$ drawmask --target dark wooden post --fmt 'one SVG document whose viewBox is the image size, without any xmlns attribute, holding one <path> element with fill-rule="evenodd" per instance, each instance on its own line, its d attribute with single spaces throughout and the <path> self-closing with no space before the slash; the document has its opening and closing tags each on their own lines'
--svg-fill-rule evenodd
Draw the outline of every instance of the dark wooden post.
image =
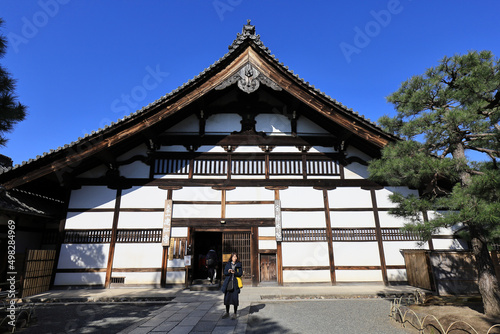
<svg viewBox="0 0 500 334">
<path fill-rule="evenodd" d="M 109 288 L 111 279 L 115 248 L 117 237 L 117 229 L 120 209 L 122 192 L 121 188 L 117 189 L 115 204 L 112 229 L 111 237 L 110 246 L 108 254 L 108 259 L 106 273 L 105 284 L 105 288 Z"/>
<path fill-rule="evenodd" d="M 385 285 L 388 285 L 387 266 L 386 266 L 384 250 L 381 230 L 380 223 L 378 208 L 377 203 L 375 189 L 370 189 L 373 211 L 375 223 L 375 229 L 377 242 L 378 244 L 382 275 L 383 281 Z"/>
<path fill-rule="evenodd" d="M 252 286 L 256 287 L 257 285 L 258 287 L 259 279 L 259 271 L 258 248 L 258 226 L 253 226 L 251 227 L 250 244 L 250 252 L 251 254 L 250 261 L 252 277 Z"/>
</svg>

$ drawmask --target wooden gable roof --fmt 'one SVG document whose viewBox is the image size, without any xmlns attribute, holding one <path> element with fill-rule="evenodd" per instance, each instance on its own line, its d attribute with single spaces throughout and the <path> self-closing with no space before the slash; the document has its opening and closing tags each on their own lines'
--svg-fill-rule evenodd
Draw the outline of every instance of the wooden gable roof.
<svg viewBox="0 0 500 334">
<path fill-rule="evenodd" d="M 179 116 L 179 111 L 194 105 L 208 96 L 235 84 L 250 85 L 246 89 L 253 89 L 252 84 L 266 86 L 278 91 L 282 91 L 320 115 L 326 118 L 343 130 L 343 136 L 355 138 L 378 150 L 397 138 L 385 132 L 379 127 L 325 94 L 300 78 L 276 59 L 260 40 L 260 36 L 255 34 L 255 27 L 248 23 L 229 47 L 229 52 L 194 78 L 173 91 L 134 113 L 104 128 L 87 135 L 83 138 L 19 165 L 10 168 L 0 174 L 0 183 L 8 190 L 50 175 L 54 182 L 64 183 L 65 177 L 73 171 L 88 165 L 84 162 L 92 159 L 111 164 L 113 159 L 109 154 L 110 149 L 122 153 L 135 144 L 139 144 L 152 139 L 165 124 Z"/>
</svg>

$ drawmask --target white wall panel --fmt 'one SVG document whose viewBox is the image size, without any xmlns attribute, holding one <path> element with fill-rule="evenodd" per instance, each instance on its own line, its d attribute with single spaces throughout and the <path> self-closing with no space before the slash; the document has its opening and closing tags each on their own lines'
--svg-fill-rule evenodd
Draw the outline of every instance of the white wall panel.
<svg viewBox="0 0 500 334">
<path fill-rule="evenodd" d="M 375 221 L 373 212 L 349 212 L 331 211 L 330 214 L 331 220 L 331 224 L 332 228 L 339 227 L 375 227 Z"/>
<path fill-rule="evenodd" d="M 331 147 L 315 146 L 314 146 L 310 148 L 309 152 L 312 153 L 334 153 L 338 152 L 335 148 Z"/>
<path fill-rule="evenodd" d="M 274 226 L 272 227 L 258 227 L 258 235 L 261 236 L 275 236 L 275 231 L 276 231 Z"/>
<path fill-rule="evenodd" d="M 119 167 L 120 175 L 121 176 L 128 178 L 149 178 L 150 168 L 150 166 L 149 166 L 144 163 L 140 161 L 137 161 L 130 164 L 121 166 Z"/>
<path fill-rule="evenodd" d="M 184 284 L 185 282 L 185 272 L 173 271 L 167 271 L 167 273 L 166 282 L 169 284 Z"/>
<path fill-rule="evenodd" d="M 163 250 L 162 249 L 161 243 L 116 243 L 115 248 L 115 253 L 113 261 L 113 268 L 161 268 L 162 254 Z"/>
<path fill-rule="evenodd" d="M 283 266 L 329 266 L 328 247 L 327 242 L 283 242 L 282 244 Z"/>
<path fill-rule="evenodd" d="M 179 145 L 167 145 L 165 146 L 161 146 L 158 150 L 158 151 L 165 152 L 188 152 L 187 148 L 185 146 Z"/>
<path fill-rule="evenodd" d="M 405 223 L 405 219 L 389 214 L 389 212 L 385 211 L 380 211 L 378 212 L 379 216 L 380 226 L 383 227 L 403 227 Z"/>
<path fill-rule="evenodd" d="M 269 135 L 274 134 L 287 133 L 291 133 L 291 121 L 286 116 L 278 114 L 260 114 L 255 118 L 256 122 L 256 131 L 258 132 L 262 131 Z"/>
<path fill-rule="evenodd" d="M 331 282 L 330 271 L 328 270 L 285 270 L 283 273 L 283 279 L 284 283 L 299 283 L 320 282 Z"/>
<path fill-rule="evenodd" d="M 347 179 L 367 179 L 369 175 L 367 168 L 367 166 L 364 166 L 358 163 L 354 162 L 344 167 L 344 177 Z"/>
<path fill-rule="evenodd" d="M 116 194 L 116 190 L 109 189 L 105 186 L 82 186 L 82 189 L 72 190 L 69 204 L 69 208 L 114 208 L 115 204 Z"/>
<path fill-rule="evenodd" d="M 167 195 L 167 191 L 160 189 L 157 187 L 137 187 L 137 186 L 129 189 L 123 190 L 121 200 L 121 208 L 162 208 L 165 206 L 165 202 Z"/>
<path fill-rule="evenodd" d="M 381 270 L 336 270 L 336 278 L 337 282 L 378 282 L 383 281 L 382 273 Z"/>
<path fill-rule="evenodd" d="M 239 187 L 233 190 L 226 191 L 226 201 L 250 201 L 248 200 L 255 201 L 274 201 L 274 191 L 266 189 L 262 187 Z"/>
<path fill-rule="evenodd" d="M 54 285 L 58 286 L 59 285 L 63 286 L 64 285 L 104 285 L 105 281 L 106 273 L 104 272 L 102 273 L 57 273 L 55 277 Z"/>
<path fill-rule="evenodd" d="M 387 272 L 388 280 L 391 281 L 406 281 L 408 280 L 406 270 L 404 269 L 388 269 Z"/>
<path fill-rule="evenodd" d="M 412 194 L 418 196 L 418 191 L 416 190 L 411 190 L 405 187 L 386 187 L 386 188 L 379 190 L 376 191 L 377 205 L 380 208 L 391 208 L 396 206 L 395 204 L 390 201 L 389 196 L 390 195 L 396 192 L 399 193 L 403 194 L 405 196 Z"/>
<path fill-rule="evenodd" d="M 207 153 L 205 152 L 216 153 L 227 153 L 222 146 L 214 146 L 202 145 L 196 151 L 196 152 Z"/>
<path fill-rule="evenodd" d="M 254 204 L 256 205 L 246 204 L 242 205 L 238 204 L 233 204 L 231 205 L 226 205 L 226 218 L 274 218 L 274 205 L 268 204 Z"/>
<path fill-rule="evenodd" d="M 199 131 L 199 122 L 198 118 L 194 115 L 191 115 L 167 130 L 166 133 L 187 132 L 194 133 L 192 132 L 198 133 Z"/>
<path fill-rule="evenodd" d="M 372 204 L 370 192 L 371 191 L 363 190 L 360 188 L 339 188 L 328 191 L 328 195 L 330 208 L 372 208 Z"/>
<path fill-rule="evenodd" d="M 323 195 L 322 191 L 307 187 L 289 187 L 288 189 L 280 191 L 280 195 L 281 203 L 282 208 L 324 208 Z"/>
<path fill-rule="evenodd" d="M 271 155 L 271 157 L 273 153 L 299 153 L 300 151 L 297 147 L 293 146 L 277 146 L 272 150 Z"/>
<path fill-rule="evenodd" d="M 428 249 L 427 243 L 421 246 L 417 241 L 391 241 L 389 242 L 385 242 L 383 243 L 386 262 L 387 265 L 403 265 L 405 264 L 403 255 L 400 249 Z"/>
<path fill-rule="evenodd" d="M 433 239 L 433 245 L 435 250 L 458 249 L 456 250 L 467 249 L 467 245 L 466 242 L 454 239 Z"/>
<path fill-rule="evenodd" d="M 324 134 L 328 134 L 329 132 L 317 124 L 313 122 L 309 119 L 303 116 L 301 116 L 297 121 L 297 133 L 307 133 Z"/>
<path fill-rule="evenodd" d="M 65 227 L 66 230 L 73 229 L 111 229 L 113 224 L 113 220 L 114 212 L 68 212 Z"/>
<path fill-rule="evenodd" d="M 186 227 L 172 227 L 171 230 L 171 237 L 187 237 L 188 235 L 188 228 Z"/>
<path fill-rule="evenodd" d="M 108 259 L 109 248 L 109 244 L 62 244 L 60 254 L 58 265 L 57 269 L 95 268 L 106 268 Z"/>
<path fill-rule="evenodd" d="M 221 201 L 221 191 L 213 189 L 209 187 L 184 187 L 181 189 L 173 191 L 173 200 L 178 201 L 182 200 L 183 201 Z"/>
<path fill-rule="evenodd" d="M 282 213 L 282 228 L 326 228 L 325 212 L 294 212 L 286 211 Z"/>
<path fill-rule="evenodd" d="M 273 240 L 259 240 L 259 249 L 266 250 L 276 250 L 277 248 L 277 242 Z"/>
<path fill-rule="evenodd" d="M 261 148 L 257 146 L 238 146 L 234 151 L 234 152 L 241 153 L 263 153 Z"/>
<path fill-rule="evenodd" d="M 211 116 L 206 120 L 205 131 L 207 133 L 213 132 L 229 134 L 234 131 L 241 131 L 241 125 L 240 121 L 243 119 L 237 114 L 216 114 Z M 199 123 L 197 120 L 196 124 L 197 128 Z"/>
<path fill-rule="evenodd" d="M 120 229 L 140 229 L 159 228 L 163 228 L 163 212 L 120 212 L 119 216 L 118 227 Z"/>
<path fill-rule="evenodd" d="M 368 155 L 357 149 L 352 146 L 348 146 L 347 150 L 346 151 L 346 156 L 349 157 L 358 157 L 364 160 L 365 161 L 370 161 L 372 158 Z"/>
<path fill-rule="evenodd" d="M 112 277 L 125 277 L 125 285 L 130 284 L 160 284 L 161 276 L 161 272 L 117 272 L 113 273 Z"/>
<path fill-rule="evenodd" d="M 189 204 L 173 204 L 173 218 L 221 218 L 221 205 Z"/>
<path fill-rule="evenodd" d="M 183 258 L 181 259 L 176 259 L 168 260 L 167 267 L 168 268 L 183 268 L 185 267 L 185 263 Z M 168 272 L 168 269 L 167 270 Z"/>
<path fill-rule="evenodd" d="M 336 266 L 380 266 L 380 261 L 379 252 L 377 242 L 333 242 L 334 261 Z"/>
</svg>

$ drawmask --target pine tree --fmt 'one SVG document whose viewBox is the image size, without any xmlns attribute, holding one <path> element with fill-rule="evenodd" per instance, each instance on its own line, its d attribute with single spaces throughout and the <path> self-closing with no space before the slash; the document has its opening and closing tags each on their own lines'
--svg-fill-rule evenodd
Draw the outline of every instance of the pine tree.
<svg viewBox="0 0 500 334">
<path fill-rule="evenodd" d="M 393 185 L 405 185 L 420 189 L 419 196 L 403 196 L 395 193 L 390 199 L 398 205 L 391 213 L 408 219 L 407 228 L 418 232 L 427 239 L 441 227 L 462 226 L 471 243 L 477 266 L 479 290 L 482 296 L 485 314 L 500 317 L 500 289 L 488 248 L 500 239 L 500 172 L 498 165 L 500 154 L 500 60 L 487 51 L 472 51 L 466 54 L 443 58 L 437 66 L 427 69 L 423 75 L 417 75 L 402 83 L 400 88 L 386 99 L 396 107 L 396 117 L 385 116 L 378 120 L 384 129 L 400 136 L 403 140 L 384 148 L 380 159 L 375 160 L 369 164 L 370 177 L 375 181 Z M 442 212 L 429 221 L 423 219 L 422 211 Z"/>
<path fill-rule="evenodd" d="M 18 98 L 14 95 L 15 85 L 15 80 L 11 78 L 10 74 L 4 67 L 0 65 L 0 146 L 5 146 L 7 141 L 5 133 L 11 132 L 15 124 L 25 119 L 26 113 L 26 106 L 15 100 Z M 0 35 L 0 59 L 4 56 L 7 48 L 5 36 Z M 3 27 L 3 20 L 0 18 L 0 27 Z"/>
</svg>

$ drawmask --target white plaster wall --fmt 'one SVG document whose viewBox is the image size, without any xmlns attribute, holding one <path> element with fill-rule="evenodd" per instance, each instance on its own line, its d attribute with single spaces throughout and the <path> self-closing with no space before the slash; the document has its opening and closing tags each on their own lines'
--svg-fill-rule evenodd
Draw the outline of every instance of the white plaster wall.
<svg viewBox="0 0 500 334">
<path fill-rule="evenodd" d="M 195 204 L 173 204 L 173 218 L 221 218 L 221 208 L 220 204 L 215 205 Z"/>
<path fill-rule="evenodd" d="M 115 204 L 116 194 L 116 190 L 109 189 L 105 186 L 82 186 L 82 189 L 72 190 L 69 203 L 69 208 L 114 208 Z"/>
<path fill-rule="evenodd" d="M 254 204 L 256 205 L 250 204 L 232 204 L 230 205 L 226 205 L 226 218 L 274 218 L 274 205 L 270 204 Z"/>
<path fill-rule="evenodd" d="M 102 165 L 98 166 L 85 172 L 79 175 L 78 174 L 78 178 L 97 178 L 101 177 L 105 175 L 108 169 L 106 166 Z"/>
<path fill-rule="evenodd" d="M 380 211 L 378 212 L 379 216 L 380 226 L 383 227 L 403 227 L 406 221 L 402 218 L 394 216 L 390 214 L 386 211 Z"/>
<path fill-rule="evenodd" d="M 172 227 L 171 230 L 171 237 L 187 237 L 188 235 L 188 228 L 186 227 Z"/>
<path fill-rule="evenodd" d="M 121 166 L 119 167 L 120 175 L 121 176 L 128 178 L 149 178 L 150 166 L 147 165 L 141 161 L 137 161 L 130 164 Z"/>
<path fill-rule="evenodd" d="M 274 201 L 274 190 L 268 190 L 262 187 L 239 187 L 233 190 L 226 191 L 226 201 Z"/>
<path fill-rule="evenodd" d="M 172 272 L 167 271 L 167 273 L 166 282 L 169 284 L 183 284 L 185 281 L 185 271 L 170 271 Z"/>
<path fill-rule="evenodd" d="M 188 132 L 199 132 L 199 122 L 198 118 L 194 115 L 191 115 L 167 130 L 166 133 Z"/>
<path fill-rule="evenodd" d="M 358 157 L 364 160 L 364 161 L 368 161 L 372 159 L 370 156 L 364 153 L 356 148 L 352 146 L 348 146 L 348 147 L 346 150 L 346 157 L 350 157 L 353 156 Z"/>
<path fill-rule="evenodd" d="M 337 282 L 372 282 L 383 281 L 382 273 L 381 270 L 335 270 Z"/>
<path fill-rule="evenodd" d="M 328 250 L 328 246 L 326 242 L 283 242 L 282 246 L 283 266 L 329 266 Z"/>
<path fill-rule="evenodd" d="M 380 260 L 377 242 L 333 242 L 334 261 L 336 266 L 380 266 Z"/>
<path fill-rule="evenodd" d="M 114 212 L 68 212 L 65 227 L 66 230 L 77 229 L 111 229 L 113 224 L 113 220 Z"/>
<path fill-rule="evenodd" d="M 408 280 L 406 270 L 404 269 L 388 269 L 387 272 L 388 280 L 391 281 L 406 281 Z"/>
<path fill-rule="evenodd" d="M 369 173 L 367 169 L 367 166 L 362 165 L 356 162 L 354 162 L 344 167 L 344 177 L 347 179 L 366 179 L 369 177 Z"/>
<path fill-rule="evenodd" d="M 386 188 L 379 190 L 376 191 L 377 205 L 380 208 L 392 208 L 397 206 L 397 205 L 391 202 L 389 198 L 390 195 L 396 192 L 399 193 L 403 194 L 405 196 L 412 194 L 413 194 L 418 197 L 418 191 L 416 190 L 411 190 L 406 187 L 386 187 Z"/>
<path fill-rule="evenodd" d="M 317 124 L 313 122 L 309 119 L 303 116 L 301 116 L 297 121 L 297 133 L 306 133 L 325 134 L 329 134 L 329 132 Z"/>
<path fill-rule="evenodd" d="M 169 145 L 165 146 L 161 146 L 157 151 L 166 152 L 188 152 L 187 148 L 185 146 L 179 145 Z"/>
<path fill-rule="evenodd" d="M 266 250 L 276 250 L 277 248 L 277 242 L 273 240 L 259 240 L 259 249 Z"/>
<path fill-rule="evenodd" d="M 330 214 L 331 220 L 331 224 L 332 228 L 339 227 L 375 227 L 375 221 L 373 212 L 349 212 L 331 211 Z"/>
<path fill-rule="evenodd" d="M 309 152 L 312 153 L 334 153 L 339 152 L 332 147 L 314 146 L 310 148 Z"/>
<path fill-rule="evenodd" d="M 288 189 L 280 191 L 281 207 L 284 208 L 324 208 L 323 195 L 322 191 L 307 187 L 289 187 Z"/>
<path fill-rule="evenodd" d="M 167 195 L 167 191 L 160 189 L 157 187 L 138 187 L 136 186 L 122 191 L 121 203 L 120 208 L 164 208 Z"/>
<path fill-rule="evenodd" d="M 234 152 L 241 153 L 263 153 L 262 149 L 257 146 L 238 146 L 234 151 Z"/>
<path fill-rule="evenodd" d="M 167 263 L 167 268 L 183 268 L 185 267 L 185 263 L 183 258 L 181 259 L 176 259 L 168 260 Z"/>
<path fill-rule="evenodd" d="M 275 227 L 258 227 L 258 235 L 261 236 L 270 236 L 274 237 L 275 235 Z"/>
<path fill-rule="evenodd" d="M 200 146 L 196 151 L 196 152 L 207 153 L 205 152 L 216 153 L 226 153 L 226 152 L 222 146 Z"/>
<path fill-rule="evenodd" d="M 276 135 L 286 133 L 291 133 L 291 123 L 287 116 L 276 114 L 260 114 L 255 118 L 256 122 L 256 131 L 258 132 L 262 131 L 269 135 Z"/>
<path fill-rule="evenodd" d="M 148 148 L 147 147 L 145 144 L 142 144 L 129 150 L 125 153 L 121 155 L 117 158 L 117 161 L 123 161 L 133 157 L 137 155 L 146 155 L 147 153 Z"/>
<path fill-rule="evenodd" d="M 57 273 L 55 277 L 54 285 L 58 286 L 59 285 L 63 286 L 64 285 L 104 285 L 105 281 L 106 273 L 102 272 L 103 273 Z"/>
<path fill-rule="evenodd" d="M 467 246 L 465 242 L 459 240 L 453 239 L 434 239 L 432 240 L 435 251 L 436 250 L 457 249 L 457 250 L 466 249 L 467 249 Z"/>
<path fill-rule="evenodd" d="M 325 213 L 323 212 L 287 212 L 282 212 L 282 228 L 326 228 Z"/>
<path fill-rule="evenodd" d="M 329 204 L 330 208 L 372 208 L 372 204 L 370 192 L 371 191 L 363 190 L 360 188 L 340 188 L 340 187 L 334 190 L 329 190 L 328 193 Z"/>
<path fill-rule="evenodd" d="M 90 268 L 106 268 L 108 259 L 109 249 L 109 244 L 62 244 L 57 269 L 67 269 Z"/>
<path fill-rule="evenodd" d="M 161 243 L 116 243 L 115 248 L 115 252 L 113 262 L 113 268 L 161 268 L 162 252 L 163 252 Z"/>
<path fill-rule="evenodd" d="M 386 265 L 403 265 L 405 264 L 403 255 L 401 251 L 403 249 L 429 249 L 427 243 L 423 245 L 419 245 L 417 241 L 387 241 L 383 243 Z"/>
<path fill-rule="evenodd" d="M 283 279 L 284 283 L 301 283 L 308 282 L 306 283 L 313 282 L 331 282 L 330 274 L 330 270 L 284 270 L 283 273 Z"/>
<path fill-rule="evenodd" d="M 111 277 L 125 277 L 125 285 L 130 284 L 160 284 L 161 276 L 161 272 L 114 272 Z"/>
<path fill-rule="evenodd" d="M 241 131 L 241 124 L 240 122 L 242 118 L 237 114 L 216 114 L 211 116 L 206 120 L 205 131 L 206 133 L 215 132 L 220 133 L 229 134 L 234 131 Z M 196 123 L 198 128 L 198 121 L 197 123 Z"/>
<path fill-rule="evenodd" d="M 118 225 L 119 229 L 139 229 L 162 228 L 163 226 L 163 212 L 120 212 L 119 216 Z"/>
<path fill-rule="evenodd" d="M 173 190 L 173 200 L 176 201 L 221 201 L 222 195 L 221 191 L 213 189 L 209 187 L 185 187 L 178 190 Z M 225 193 L 228 194 L 229 192 Z"/>
<path fill-rule="evenodd" d="M 297 147 L 293 146 L 277 146 L 272 150 L 271 154 L 272 156 L 272 153 L 299 153 L 300 151 Z"/>
</svg>

